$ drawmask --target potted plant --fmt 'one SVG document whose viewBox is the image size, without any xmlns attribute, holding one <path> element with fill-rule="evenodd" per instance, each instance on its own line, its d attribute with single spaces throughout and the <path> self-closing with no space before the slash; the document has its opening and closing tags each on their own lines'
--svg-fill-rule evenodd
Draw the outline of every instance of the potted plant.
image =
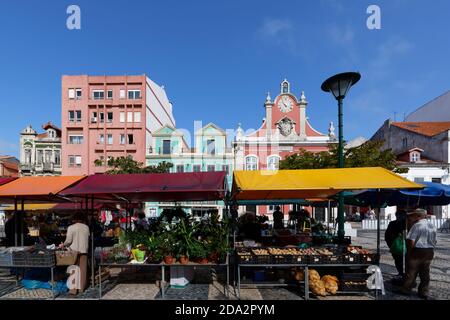
<svg viewBox="0 0 450 320">
<path fill-rule="evenodd" d="M 204 264 L 208 263 L 208 252 L 205 247 L 203 243 L 199 241 L 193 241 L 190 247 L 190 256 L 194 258 L 197 263 Z"/>
<path fill-rule="evenodd" d="M 162 233 L 160 236 L 159 250 L 163 256 L 163 260 L 165 264 L 172 264 L 175 262 L 174 255 L 174 240 L 170 232 L 165 232 L 167 233 Z"/>
</svg>

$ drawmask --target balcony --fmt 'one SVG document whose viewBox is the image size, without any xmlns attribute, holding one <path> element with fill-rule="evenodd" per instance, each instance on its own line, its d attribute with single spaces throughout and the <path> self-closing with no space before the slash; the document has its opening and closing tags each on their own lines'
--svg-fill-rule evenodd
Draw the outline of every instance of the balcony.
<svg viewBox="0 0 450 320">
<path fill-rule="evenodd" d="M 32 167 L 32 165 L 28 163 L 24 163 L 26 164 L 20 164 L 20 169 L 22 172 L 26 172 L 31 171 Z"/>
<path fill-rule="evenodd" d="M 54 170 L 54 164 L 52 163 L 44 163 L 43 166 L 43 171 L 46 172 L 53 172 Z"/>
</svg>

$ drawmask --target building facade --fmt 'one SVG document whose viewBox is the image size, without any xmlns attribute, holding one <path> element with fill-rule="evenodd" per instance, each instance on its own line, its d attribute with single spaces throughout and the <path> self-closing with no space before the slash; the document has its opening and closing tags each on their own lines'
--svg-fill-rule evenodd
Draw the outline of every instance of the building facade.
<svg viewBox="0 0 450 320">
<path fill-rule="evenodd" d="M 20 134 L 20 176 L 32 176 L 55 175 L 61 175 L 62 170 L 61 163 L 61 129 L 49 122 L 41 127 L 46 131 L 38 134 L 31 125 L 27 126 Z"/>
<path fill-rule="evenodd" d="M 391 149 L 397 157 L 397 163 L 399 167 L 409 168 L 408 173 L 400 174 L 410 180 L 418 183 L 423 182 L 435 182 L 445 184 L 450 184 L 449 172 L 450 168 L 450 122 L 394 122 L 390 120 L 386 120 L 379 130 L 372 136 L 371 140 L 375 140 L 384 141 L 383 149 Z M 431 213 L 437 218 L 450 218 L 450 206 L 435 206 L 426 208 Z M 384 218 L 394 218 L 396 207 L 389 207 L 384 210 Z"/>
<path fill-rule="evenodd" d="M 19 160 L 12 156 L 0 156 L 0 177 L 18 177 L 19 175 Z"/>
<path fill-rule="evenodd" d="M 95 76 L 82 75 L 78 76 L 62 76 L 62 155 L 61 159 L 63 175 L 76 175 L 100 173 L 107 171 L 107 160 L 112 157 L 131 156 L 134 160 L 145 163 L 147 155 L 150 151 L 153 132 L 165 125 L 175 126 L 175 120 L 172 113 L 172 105 L 168 99 L 163 86 L 159 86 L 145 75 L 129 76 Z"/>
<path fill-rule="evenodd" d="M 154 166 L 162 162 L 172 163 L 171 172 L 194 172 L 217 171 L 226 171 L 228 185 L 231 189 L 234 155 L 232 148 L 227 146 L 226 132 L 211 122 L 205 126 L 195 132 L 194 137 L 194 147 L 190 148 L 187 143 L 184 133 L 171 126 L 165 126 L 153 134 L 152 152 L 148 155 L 146 164 L 149 166 Z M 206 202 L 191 202 L 178 204 L 187 212 L 195 215 L 199 215 L 208 210 L 217 210 L 221 214 L 224 207 L 223 201 L 208 201 Z M 172 207 L 176 204 L 170 203 L 147 203 L 146 209 L 148 216 L 158 216 L 164 208 Z"/>
<path fill-rule="evenodd" d="M 292 93 L 290 84 L 286 79 L 280 83 L 280 91 L 273 101 L 268 92 L 264 105 L 265 111 L 265 117 L 261 126 L 258 130 L 249 134 L 244 134 L 244 131 L 239 125 L 233 145 L 235 156 L 235 164 L 234 166 L 236 170 L 274 170 L 278 169 L 279 161 L 289 155 L 297 153 L 302 149 L 308 151 L 315 152 L 328 151 L 330 144 L 337 143 L 335 136 L 333 123 L 330 123 L 328 134 L 323 134 L 314 129 L 309 122 L 307 115 L 307 110 L 308 102 L 303 91 L 299 98 Z M 245 206 L 242 210 L 255 212 L 261 214 L 272 213 L 274 206 Z M 292 208 L 289 206 L 283 206 L 283 212 L 287 213 Z"/>
</svg>

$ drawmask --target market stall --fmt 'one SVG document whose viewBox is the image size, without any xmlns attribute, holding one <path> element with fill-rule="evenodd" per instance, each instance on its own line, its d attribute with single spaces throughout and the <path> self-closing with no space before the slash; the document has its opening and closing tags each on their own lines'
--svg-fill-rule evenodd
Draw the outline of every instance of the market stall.
<svg viewBox="0 0 450 320">
<path fill-rule="evenodd" d="M 63 202 L 69 201 L 57 195 L 60 191 L 82 180 L 85 177 L 79 176 L 58 177 L 52 176 L 41 177 L 22 177 L 8 182 L 0 186 L 0 203 L 14 203 L 14 212 L 13 229 L 14 239 L 10 239 L 10 247 L 2 249 L 0 256 L 0 268 L 19 269 L 23 271 L 22 276 L 25 274 L 26 270 L 47 268 L 50 269 L 50 287 L 54 294 L 54 270 L 56 266 L 56 257 L 54 251 L 42 245 L 29 245 L 25 246 L 26 234 L 24 231 L 26 228 L 23 214 L 26 204 L 32 203 Z M 20 202 L 20 211 L 18 206 Z"/>
<path fill-rule="evenodd" d="M 165 281 L 164 275 L 166 269 L 201 267 L 226 267 L 227 283 L 224 288 L 228 288 L 228 234 L 223 234 L 227 230 L 217 221 L 207 226 L 199 224 L 189 219 L 175 209 L 156 221 L 157 229 L 148 232 L 144 231 L 126 232 L 117 247 L 97 250 L 98 260 L 98 274 L 101 275 L 103 267 L 118 268 L 161 268 L 161 282 Z M 93 201 L 107 201 L 124 203 L 128 205 L 148 201 L 168 202 L 224 200 L 226 192 L 226 172 L 192 172 L 189 173 L 131 174 L 105 175 L 96 175 L 90 176 L 76 185 L 61 192 L 60 195 L 71 199 L 89 199 Z M 205 233 L 205 229 L 210 231 L 209 238 L 217 241 L 206 242 L 196 234 Z M 210 256 L 219 251 L 226 254 L 219 259 Z M 161 285 L 162 297 L 164 297 L 165 286 Z M 101 298 L 101 278 L 100 276 L 99 294 Z M 185 260 L 189 255 L 190 261 Z"/>
<path fill-rule="evenodd" d="M 347 291 L 355 291 L 354 284 L 358 291 L 364 288 L 368 274 L 363 270 L 379 260 L 377 255 L 370 251 L 360 247 L 351 246 L 351 243 L 334 243 L 322 245 L 314 245 L 313 241 L 304 240 L 287 247 L 264 247 L 254 242 L 243 243 L 241 247 L 236 247 L 238 292 L 241 285 L 241 268 L 287 268 L 296 273 L 293 277 L 295 285 L 303 284 L 305 292 L 305 298 L 308 299 L 310 290 L 318 296 Z M 309 201 L 326 201 L 339 192 L 347 190 L 384 189 L 419 189 L 423 187 L 382 168 L 349 168 L 345 169 L 289 170 L 269 171 L 235 171 L 234 175 L 232 195 L 236 202 L 248 200 L 266 202 L 270 200 L 278 200 L 301 199 Z M 276 283 L 258 283 L 253 281 L 252 285 L 288 285 L 288 280 Z M 260 274 L 258 280 L 265 279 Z"/>
</svg>

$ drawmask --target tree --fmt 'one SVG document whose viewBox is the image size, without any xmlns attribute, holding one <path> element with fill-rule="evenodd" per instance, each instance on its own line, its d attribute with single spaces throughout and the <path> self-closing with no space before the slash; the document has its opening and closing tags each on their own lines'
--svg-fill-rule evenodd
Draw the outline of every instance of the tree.
<svg viewBox="0 0 450 320">
<path fill-rule="evenodd" d="M 169 172 L 173 164 L 164 161 L 155 166 L 144 166 L 142 162 L 135 161 L 131 156 L 122 157 L 124 156 L 116 158 L 110 158 L 108 161 L 108 165 L 111 169 L 106 171 L 107 174 L 121 174 L 144 173 L 165 173 Z M 97 167 L 103 165 L 103 161 L 99 159 L 93 161 Z"/>
<path fill-rule="evenodd" d="M 344 153 L 345 167 L 382 167 L 397 173 L 403 173 L 408 172 L 408 168 L 398 168 L 396 161 L 396 157 L 392 150 L 392 149 L 381 150 L 384 141 L 368 141 L 359 146 L 346 149 Z M 329 152 L 323 152 L 315 153 L 301 149 L 299 153 L 288 156 L 280 162 L 280 169 L 309 169 L 332 168 L 338 168 L 338 145 L 331 145 Z"/>
</svg>

